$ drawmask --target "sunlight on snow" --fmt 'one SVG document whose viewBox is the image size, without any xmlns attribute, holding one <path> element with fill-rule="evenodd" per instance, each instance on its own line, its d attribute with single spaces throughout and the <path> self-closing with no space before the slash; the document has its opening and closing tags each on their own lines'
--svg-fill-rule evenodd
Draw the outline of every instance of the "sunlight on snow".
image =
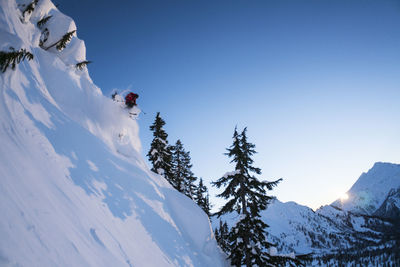
<svg viewBox="0 0 400 267">
<path fill-rule="evenodd" d="M 348 200 L 349 196 L 347 193 L 343 193 L 345 194 L 342 194 L 340 198 L 342 202 Z"/>
</svg>

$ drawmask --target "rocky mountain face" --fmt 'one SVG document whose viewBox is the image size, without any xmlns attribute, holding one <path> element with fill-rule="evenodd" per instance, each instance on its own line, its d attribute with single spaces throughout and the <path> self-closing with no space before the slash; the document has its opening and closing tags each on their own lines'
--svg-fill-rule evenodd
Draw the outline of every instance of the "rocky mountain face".
<svg viewBox="0 0 400 267">
<path fill-rule="evenodd" d="M 374 215 L 384 218 L 393 219 L 399 219 L 400 217 L 400 188 L 396 188 L 398 189 L 392 189 L 387 196 L 385 200 L 382 204 L 374 213 Z"/>
</svg>

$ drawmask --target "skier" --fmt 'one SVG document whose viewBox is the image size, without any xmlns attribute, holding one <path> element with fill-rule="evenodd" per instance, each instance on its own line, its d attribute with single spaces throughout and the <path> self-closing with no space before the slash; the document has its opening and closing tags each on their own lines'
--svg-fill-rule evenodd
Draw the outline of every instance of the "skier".
<svg viewBox="0 0 400 267">
<path fill-rule="evenodd" d="M 126 95 L 125 99 L 125 103 L 127 107 L 132 108 L 132 107 L 138 105 L 136 104 L 136 100 L 139 96 L 140 95 L 131 92 L 127 95 Z"/>
</svg>

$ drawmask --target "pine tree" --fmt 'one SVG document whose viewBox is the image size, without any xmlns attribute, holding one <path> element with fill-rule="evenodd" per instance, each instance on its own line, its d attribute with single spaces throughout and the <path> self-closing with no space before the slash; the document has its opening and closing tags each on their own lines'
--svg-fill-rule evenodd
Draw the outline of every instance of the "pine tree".
<svg viewBox="0 0 400 267">
<path fill-rule="evenodd" d="M 86 67 L 87 67 L 88 64 L 93 63 L 90 61 L 85 61 L 87 60 L 80 62 L 75 65 L 78 70 L 82 70 Z"/>
<path fill-rule="evenodd" d="M 196 195 L 195 199 L 198 206 L 200 206 L 205 212 L 209 217 L 210 215 L 210 208 L 211 210 L 209 199 L 209 195 L 207 187 L 204 185 L 203 180 L 204 179 L 200 178 L 199 183 L 196 189 Z"/>
<path fill-rule="evenodd" d="M 3 73 L 7 70 L 7 69 L 11 64 L 11 69 L 14 70 L 16 66 L 17 63 L 18 65 L 21 61 L 26 59 L 31 60 L 34 58 L 33 54 L 29 52 L 25 49 L 21 49 L 17 51 L 12 47 L 10 47 L 11 52 L 8 52 L 0 51 L 0 68 Z"/>
<path fill-rule="evenodd" d="M 52 16 L 51 14 L 50 16 L 48 16 L 44 17 L 37 22 L 37 24 L 38 28 L 42 28 L 50 19 Z"/>
<path fill-rule="evenodd" d="M 46 50 L 50 49 L 52 47 L 56 46 L 57 50 L 61 51 L 62 50 L 66 47 L 67 43 L 71 41 L 72 37 L 76 31 L 76 29 L 65 34 L 60 40 L 46 48 L 44 49 Z"/>
<path fill-rule="evenodd" d="M 172 148 L 172 181 L 173 179 L 172 185 L 179 191 L 183 193 L 189 197 L 195 199 L 196 187 L 194 183 L 197 179 L 191 169 L 192 167 L 190 155 L 190 152 L 186 152 L 181 141 L 177 140 L 176 144 Z"/>
<path fill-rule="evenodd" d="M 229 233 L 229 229 L 227 223 L 220 220 L 219 223 L 219 228 L 216 228 L 214 232 L 215 232 L 215 237 L 220 248 L 228 255 L 230 254 L 230 250 L 228 240 Z"/>
<path fill-rule="evenodd" d="M 38 3 L 39 0 L 35 0 L 33 1 L 27 6 L 25 6 L 27 7 L 23 10 L 22 15 L 24 19 L 25 17 L 26 12 L 28 15 L 32 13 L 33 12 L 35 8 Z"/>
<path fill-rule="evenodd" d="M 232 146 L 228 149 L 226 155 L 232 158 L 231 162 L 235 163 L 235 170 L 226 174 L 215 182 L 213 183 L 218 189 L 222 186 L 226 186 L 223 192 L 217 195 L 229 201 L 217 213 L 218 217 L 225 213 L 236 212 L 239 214 L 239 219 L 235 225 L 231 228 L 228 238 L 231 263 L 235 266 L 267 266 L 275 261 L 266 251 L 272 245 L 266 241 L 266 233 L 265 228 L 269 226 L 261 220 L 260 212 L 265 209 L 273 197 L 267 195 L 265 190 L 271 190 L 282 180 L 280 179 L 272 182 L 260 181 L 250 173 L 261 174 L 261 169 L 253 166 L 253 161 L 252 156 L 257 152 L 254 150 L 255 145 L 247 141 L 246 127 L 240 135 L 235 127 Z"/>
<path fill-rule="evenodd" d="M 221 247 L 220 244 L 220 237 L 219 230 L 218 229 L 220 228 L 215 228 L 214 231 L 214 235 L 217 242 L 220 247 Z"/>
<path fill-rule="evenodd" d="M 168 135 L 163 128 L 165 121 L 160 117 L 160 113 L 158 112 L 155 119 L 154 123 L 150 126 L 150 130 L 153 131 L 153 135 L 154 137 L 152 141 L 150 149 L 147 155 L 149 160 L 152 164 L 152 171 L 164 177 L 172 184 L 171 165 L 171 148 L 168 144 L 167 139 Z"/>
</svg>

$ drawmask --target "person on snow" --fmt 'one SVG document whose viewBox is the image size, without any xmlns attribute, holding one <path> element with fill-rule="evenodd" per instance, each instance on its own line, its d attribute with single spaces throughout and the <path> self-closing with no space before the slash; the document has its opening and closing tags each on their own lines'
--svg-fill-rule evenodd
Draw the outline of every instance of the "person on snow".
<svg viewBox="0 0 400 267">
<path fill-rule="evenodd" d="M 139 95 L 131 92 L 132 93 L 127 94 L 125 98 L 125 103 L 127 107 L 132 108 L 132 107 L 138 105 L 136 104 L 136 100 L 139 96 Z"/>
</svg>

